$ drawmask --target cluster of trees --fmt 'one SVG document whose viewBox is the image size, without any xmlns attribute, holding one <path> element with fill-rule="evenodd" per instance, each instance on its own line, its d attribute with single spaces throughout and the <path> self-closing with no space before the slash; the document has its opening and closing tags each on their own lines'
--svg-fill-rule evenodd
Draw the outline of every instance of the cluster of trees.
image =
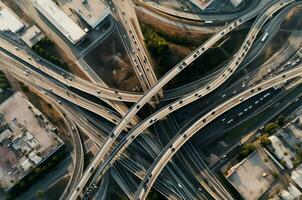
<svg viewBox="0 0 302 200">
<path fill-rule="evenodd" d="M 146 41 L 147 48 L 149 49 L 152 56 L 160 56 L 165 53 L 169 50 L 169 46 L 167 41 L 163 37 L 159 36 L 155 29 L 149 26 L 144 24 L 145 25 L 141 26 L 144 37 Z"/>
<path fill-rule="evenodd" d="M 4 90 L 8 88 L 10 88 L 9 82 L 8 81 L 5 75 L 1 70 L 0 72 L 0 87 L 3 91 Z"/>
<path fill-rule="evenodd" d="M 29 92 L 29 87 L 22 82 L 19 82 L 21 90 L 23 90 L 21 91 L 25 93 Z"/>
<path fill-rule="evenodd" d="M 241 160 L 245 158 L 251 154 L 256 148 L 256 146 L 254 144 L 250 143 L 244 145 L 243 146 L 239 154 L 238 159 Z"/>
<path fill-rule="evenodd" d="M 9 192 L 6 197 L 6 200 L 10 200 L 14 199 L 20 195 L 33 185 L 36 181 L 43 179 L 45 175 L 56 167 L 60 162 L 60 161 L 64 159 L 68 154 L 67 150 L 64 148 L 54 155 L 43 162 L 40 166 L 35 168 L 25 177 L 17 183 L 16 184 Z"/>
<path fill-rule="evenodd" d="M 277 123 L 273 122 L 269 122 L 271 123 L 266 124 L 264 128 L 265 132 L 270 134 L 279 129 L 280 127 Z"/>
<path fill-rule="evenodd" d="M 166 71 L 169 64 L 169 62 L 171 55 L 171 51 L 168 43 L 166 39 L 160 36 L 154 28 L 145 24 L 142 24 L 141 28 L 145 39 L 145 42 L 146 46 L 150 53 L 153 58 L 158 61 L 159 66 L 155 69 L 158 76 L 162 76 Z"/>
<path fill-rule="evenodd" d="M 258 138 L 258 140 L 262 146 L 266 146 L 270 144 L 271 144 L 271 140 L 269 139 L 269 135 L 266 133 L 262 135 Z"/>
<path fill-rule="evenodd" d="M 202 36 L 197 40 L 190 38 L 190 36 L 184 37 L 167 33 L 168 32 L 163 31 L 160 29 L 156 29 L 151 26 L 147 24 L 141 23 L 142 31 L 146 30 L 147 29 L 151 30 L 150 29 L 154 32 L 159 36 L 169 42 L 174 44 L 186 47 L 191 49 L 195 49 L 197 47 L 196 43 L 197 41 L 202 42 L 209 38 L 210 36 L 210 34 Z"/>
<path fill-rule="evenodd" d="M 69 70 L 69 67 L 67 63 L 63 62 L 57 57 L 50 54 L 45 48 L 45 46 L 53 46 L 53 42 L 49 39 L 46 37 L 45 37 L 38 43 L 32 47 L 34 51 L 35 51 L 42 57 L 46 59 L 56 65 L 63 68 L 63 69 L 68 70 Z"/>
</svg>

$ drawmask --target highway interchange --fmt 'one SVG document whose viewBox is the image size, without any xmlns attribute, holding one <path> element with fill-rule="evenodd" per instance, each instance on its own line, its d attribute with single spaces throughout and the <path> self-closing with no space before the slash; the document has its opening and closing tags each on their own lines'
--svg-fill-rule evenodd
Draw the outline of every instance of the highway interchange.
<svg viewBox="0 0 302 200">
<path fill-rule="evenodd" d="M 254 8 L 242 14 L 237 18 L 230 16 L 233 21 L 229 22 L 211 37 L 188 55 L 163 76 L 157 79 L 154 72 L 153 65 L 145 47 L 142 34 L 135 13 L 132 1 L 125 0 L 121 3 L 109 0 L 106 2 L 110 8 L 116 21 L 118 21 L 116 26 L 144 92 L 141 94 L 114 89 L 84 80 L 50 63 L 22 45 L 8 38 L 4 35 L 0 34 L 0 52 L 2 63 L 8 66 L 1 66 L 12 74 L 17 80 L 27 83 L 65 114 L 64 118 L 75 145 L 73 157 L 75 169 L 61 199 L 89 199 L 96 195 L 104 195 L 108 188 L 108 170 L 113 169 L 112 174 L 124 187 L 123 191 L 128 191 L 127 198 L 144 200 L 153 186 L 171 200 L 180 198 L 191 199 L 195 195 L 204 200 L 209 196 L 214 199 L 235 199 L 217 179 L 201 158 L 195 158 L 203 170 L 202 176 L 207 178 L 196 177 L 203 188 L 196 192 L 190 190 L 190 180 L 184 177 L 178 178 L 168 164 L 188 140 L 208 124 L 218 118 L 231 109 L 270 88 L 302 76 L 302 65 L 298 65 L 293 68 L 277 74 L 247 87 L 243 87 L 231 96 L 227 98 L 203 115 L 177 130 L 171 140 L 163 146 L 152 136 L 150 127 L 160 121 L 165 120 L 174 112 L 217 91 L 222 85 L 229 81 L 242 65 L 248 65 L 245 60 L 253 60 L 257 55 L 257 48 L 261 48 L 264 43 L 260 41 L 262 31 L 270 20 L 274 20 L 273 16 L 292 6 L 299 5 L 300 1 L 286 0 L 262 1 Z M 166 100 L 162 88 L 171 80 L 227 35 L 240 26 L 253 19 L 254 21 L 240 48 L 220 71 L 214 73 L 210 80 L 206 79 L 193 90 L 180 91 L 185 94 L 171 96 L 168 100 L 175 100 L 166 104 L 142 120 L 136 115 L 148 102 L 152 105 Z M 77 127 L 96 143 L 98 151 L 85 170 L 83 168 L 83 147 Z M 131 157 L 133 154 L 129 146 L 133 144 L 143 146 L 153 160 L 148 167 L 140 164 Z M 85 114 L 74 110 L 75 105 L 80 107 L 97 115 L 109 123 L 102 132 L 85 119 Z M 137 188 L 133 189 L 126 183 L 122 183 L 117 166 L 117 161 L 124 166 L 141 181 Z M 85 98 L 73 90 L 67 88 L 73 88 L 102 100 L 107 103 L 100 104 L 94 100 Z M 168 187 L 163 178 L 157 177 L 162 174 L 179 187 L 178 192 Z M 185 147 L 187 155 L 197 156 L 192 149 Z M 134 105 L 127 111 L 123 102 L 130 102 Z M 274 22 L 275 27 L 281 21 L 281 17 Z M 273 31 L 272 24 L 265 31 Z M 161 173 L 166 166 L 168 173 Z M 176 167 L 179 174 L 183 173 L 180 168 Z M 255 55 L 249 54 L 255 48 Z M 179 183 L 184 179 L 186 183 Z M 78 115 L 84 117 L 74 117 Z M 202 191 L 206 191 L 205 196 Z"/>
</svg>

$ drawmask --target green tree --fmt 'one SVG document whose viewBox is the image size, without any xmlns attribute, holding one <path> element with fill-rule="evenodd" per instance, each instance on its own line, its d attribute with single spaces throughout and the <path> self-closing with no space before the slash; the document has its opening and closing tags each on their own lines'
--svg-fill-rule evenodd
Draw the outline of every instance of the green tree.
<svg viewBox="0 0 302 200">
<path fill-rule="evenodd" d="M 29 176 L 28 179 L 30 182 L 34 182 L 36 179 L 37 178 L 33 175 L 31 176 Z"/>
<path fill-rule="evenodd" d="M 276 178 L 279 176 L 278 171 L 277 173 L 276 171 L 272 173 L 272 175 L 275 179 Z"/>
<path fill-rule="evenodd" d="M 267 133 L 271 133 L 280 128 L 279 125 L 273 122 L 266 124 L 264 128 Z"/>
<path fill-rule="evenodd" d="M 58 162 L 59 159 L 58 156 L 53 156 L 52 159 L 52 161 L 57 162 Z"/>
<path fill-rule="evenodd" d="M 282 160 L 280 162 L 282 166 L 283 164 L 284 168 L 286 165 L 286 161 Z"/>
<path fill-rule="evenodd" d="M 258 139 L 258 140 L 262 146 L 266 146 L 270 144 L 271 144 L 271 140 L 269 139 L 269 135 L 268 134 L 265 134 L 261 135 Z"/>
<path fill-rule="evenodd" d="M 20 181 L 18 185 L 19 185 L 20 188 L 24 188 L 28 185 L 23 181 Z"/>
<path fill-rule="evenodd" d="M 285 122 L 285 117 L 282 115 L 280 115 L 277 120 L 278 121 L 276 121 L 279 126 L 283 126 Z"/>
<path fill-rule="evenodd" d="M 38 175 L 42 173 L 42 169 L 38 167 L 35 169 L 35 173 L 38 174 Z"/>
<path fill-rule="evenodd" d="M 44 192 L 39 190 L 39 191 L 36 192 L 36 197 L 39 199 L 43 199 L 44 197 Z"/>
<path fill-rule="evenodd" d="M 248 143 L 249 144 L 245 144 L 242 148 L 239 154 L 239 158 L 242 159 L 246 157 L 252 153 L 256 148 L 256 146 L 254 144 Z"/>
<path fill-rule="evenodd" d="M 22 86 L 20 86 L 22 91 L 25 92 L 29 92 L 29 90 L 28 86 L 27 86 L 23 84 L 20 85 Z"/>
</svg>

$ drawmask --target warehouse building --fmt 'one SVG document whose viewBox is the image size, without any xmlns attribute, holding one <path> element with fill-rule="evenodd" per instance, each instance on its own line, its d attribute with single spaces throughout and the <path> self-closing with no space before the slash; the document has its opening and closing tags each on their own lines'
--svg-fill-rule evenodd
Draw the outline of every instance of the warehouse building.
<svg viewBox="0 0 302 200">
<path fill-rule="evenodd" d="M 63 34 L 71 43 L 75 45 L 82 41 L 87 35 L 82 29 L 63 12 L 52 0 L 32 0 L 35 7 L 39 12 Z"/>
<path fill-rule="evenodd" d="M 96 29 L 99 24 L 111 13 L 109 8 L 104 5 L 101 1 L 89 0 L 71 0 L 69 5 L 70 9 L 71 9 L 79 16 L 90 26 L 94 29 Z"/>
<path fill-rule="evenodd" d="M 35 25 L 33 25 L 29 27 L 22 33 L 22 35 L 20 36 L 24 43 L 25 42 L 30 48 L 32 47 L 36 44 L 43 38 L 45 37 L 44 33 Z"/>
<path fill-rule="evenodd" d="M 11 32 L 16 34 L 17 33 L 22 29 L 24 28 L 24 24 L 11 12 L 8 8 L 0 6 L 0 31 L 11 31 Z"/>
</svg>

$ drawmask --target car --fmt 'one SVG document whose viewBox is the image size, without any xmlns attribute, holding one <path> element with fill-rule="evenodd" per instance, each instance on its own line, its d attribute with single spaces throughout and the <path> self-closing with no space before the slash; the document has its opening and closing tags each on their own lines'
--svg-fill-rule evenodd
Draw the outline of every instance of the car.
<svg viewBox="0 0 302 200">
<path fill-rule="evenodd" d="M 47 89 L 51 92 L 52 92 L 52 88 Z"/>
<path fill-rule="evenodd" d="M 57 102 L 61 105 L 62 105 L 62 103 L 59 99 Z"/>
<path fill-rule="evenodd" d="M 223 98 L 227 95 L 225 94 L 223 94 L 222 97 Z"/>
<path fill-rule="evenodd" d="M 229 124 L 233 122 L 235 120 L 231 119 L 226 123 Z"/>
<path fill-rule="evenodd" d="M 236 94 L 238 92 L 235 90 L 234 89 L 233 94 Z"/>
<path fill-rule="evenodd" d="M 97 94 L 100 94 L 100 91 L 98 90 L 96 90 Z"/>
<path fill-rule="evenodd" d="M 239 116 L 243 115 L 243 112 L 241 112 L 237 115 Z"/>
<path fill-rule="evenodd" d="M 220 121 L 223 122 L 227 119 L 224 118 Z"/>
<path fill-rule="evenodd" d="M 242 97 L 238 100 L 243 101 L 245 99 Z"/>
<path fill-rule="evenodd" d="M 248 109 L 252 109 L 252 105 L 250 105 Z"/>
<path fill-rule="evenodd" d="M 258 104 L 259 102 L 259 100 L 258 100 L 254 102 L 256 103 L 254 104 Z"/>
<path fill-rule="evenodd" d="M 248 110 L 248 108 L 246 108 L 245 107 L 244 112 L 247 112 Z"/>
</svg>

